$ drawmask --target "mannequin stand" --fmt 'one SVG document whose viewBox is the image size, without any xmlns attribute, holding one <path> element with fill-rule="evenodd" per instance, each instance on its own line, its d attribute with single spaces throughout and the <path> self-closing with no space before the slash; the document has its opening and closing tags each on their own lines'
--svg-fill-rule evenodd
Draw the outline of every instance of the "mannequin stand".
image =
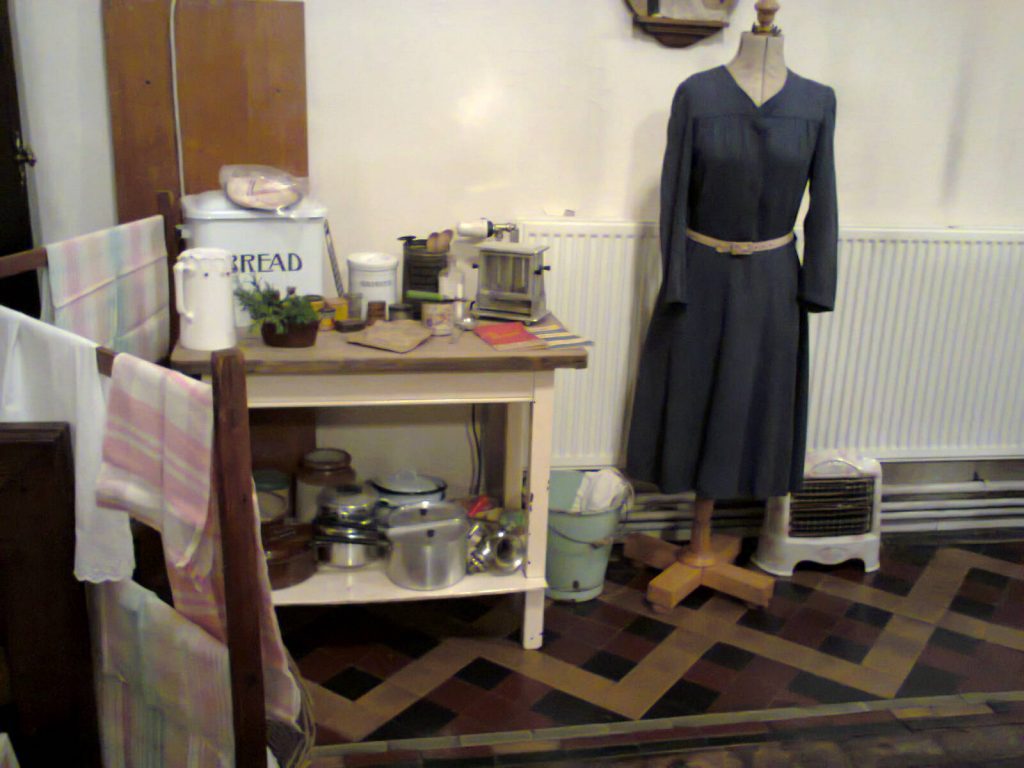
<svg viewBox="0 0 1024 768">
<path fill-rule="evenodd" d="M 769 576 L 732 565 L 738 555 L 741 542 L 735 535 L 711 535 L 711 519 L 714 500 L 698 500 L 696 504 L 690 545 L 681 546 L 641 534 L 631 534 L 626 539 L 624 553 L 627 558 L 663 571 L 648 584 L 647 598 L 656 613 L 667 613 L 688 595 L 702 585 L 737 598 L 749 604 L 767 606 L 773 595 L 775 579 Z"/>
</svg>

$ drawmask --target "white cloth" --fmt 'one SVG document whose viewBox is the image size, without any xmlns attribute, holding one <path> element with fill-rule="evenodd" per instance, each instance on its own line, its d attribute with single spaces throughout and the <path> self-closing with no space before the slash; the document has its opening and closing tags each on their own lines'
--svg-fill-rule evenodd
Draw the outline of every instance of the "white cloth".
<svg viewBox="0 0 1024 768">
<path fill-rule="evenodd" d="M 101 458 L 107 384 L 98 371 L 94 343 L 0 305 L 0 422 L 66 422 L 70 424 L 75 470 L 76 537 L 75 574 L 82 581 L 100 582 L 130 578 L 134 568 L 133 547 L 128 518 L 122 514 L 97 508 L 95 498 L 95 485 Z"/>
<path fill-rule="evenodd" d="M 616 469 L 603 469 L 598 471 L 584 473 L 573 507 L 573 511 L 594 512 L 620 508 L 631 499 L 631 486 Z"/>
</svg>

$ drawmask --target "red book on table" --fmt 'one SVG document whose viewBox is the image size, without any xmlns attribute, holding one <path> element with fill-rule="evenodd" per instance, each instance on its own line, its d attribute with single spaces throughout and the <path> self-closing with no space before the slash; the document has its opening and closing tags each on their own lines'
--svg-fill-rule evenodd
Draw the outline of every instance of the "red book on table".
<svg viewBox="0 0 1024 768">
<path fill-rule="evenodd" d="M 477 335 L 495 349 L 501 350 L 542 349 L 547 347 L 546 343 L 527 330 L 522 322 L 512 322 L 496 323 L 477 326 L 474 330 Z"/>
</svg>

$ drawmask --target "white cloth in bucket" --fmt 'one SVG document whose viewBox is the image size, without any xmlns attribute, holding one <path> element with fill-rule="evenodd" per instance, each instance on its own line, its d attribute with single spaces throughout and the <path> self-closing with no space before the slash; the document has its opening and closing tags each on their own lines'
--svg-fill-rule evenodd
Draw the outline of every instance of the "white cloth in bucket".
<svg viewBox="0 0 1024 768">
<path fill-rule="evenodd" d="M 632 496 L 632 487 L 618 471 L 613 469 L 603 469 L 598 471 L 582 473 L 582 478 L 572 505 L 567 511 L 583 514 L 621 508 Z"/>
</svg>

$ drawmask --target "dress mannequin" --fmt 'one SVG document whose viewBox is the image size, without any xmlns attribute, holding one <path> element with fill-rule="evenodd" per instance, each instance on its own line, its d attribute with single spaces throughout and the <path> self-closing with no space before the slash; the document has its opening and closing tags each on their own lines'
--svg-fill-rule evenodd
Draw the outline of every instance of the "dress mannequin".
<svg viewBox="0 0 1024 768">
<path fill-rule="evenodd" d="M 772 599 L 775 579 L 765 574 L 746 570 L 732 564 L 739 552 L 741 542 L 737 536 L 711 535 L 715 499 L 697 497 L 694 507 L 694 518 L 690 543 L 684 548 L 659 539 L 637 534 L 628 536 L 625 547 L 625 557 L 664 570 L 648 585 L 647 598 L 656 612 L 668 612 L 698 586 L 705 585 L 754 605 L 766 606 Z M 726 68 L 737 84 L 758 108 L 782 90 L 788 76 L 783 54 L 783 38 L 772 22 L 780 6 L 774 0 L 760 0 L 756 5 L 758 20 L 752 31 L 743 33 L 737 54 Z"/>
<path fill-rule="evenodd" d="M 788 74 L 783 55 L 783 39 L 782 35 L 767 35 L 750 32 L 743 32 L 737 55 L 726 67 L 742 90 L 751 98 L 755 105 L 759 107 L 782 90 Z"/>
</svg>

